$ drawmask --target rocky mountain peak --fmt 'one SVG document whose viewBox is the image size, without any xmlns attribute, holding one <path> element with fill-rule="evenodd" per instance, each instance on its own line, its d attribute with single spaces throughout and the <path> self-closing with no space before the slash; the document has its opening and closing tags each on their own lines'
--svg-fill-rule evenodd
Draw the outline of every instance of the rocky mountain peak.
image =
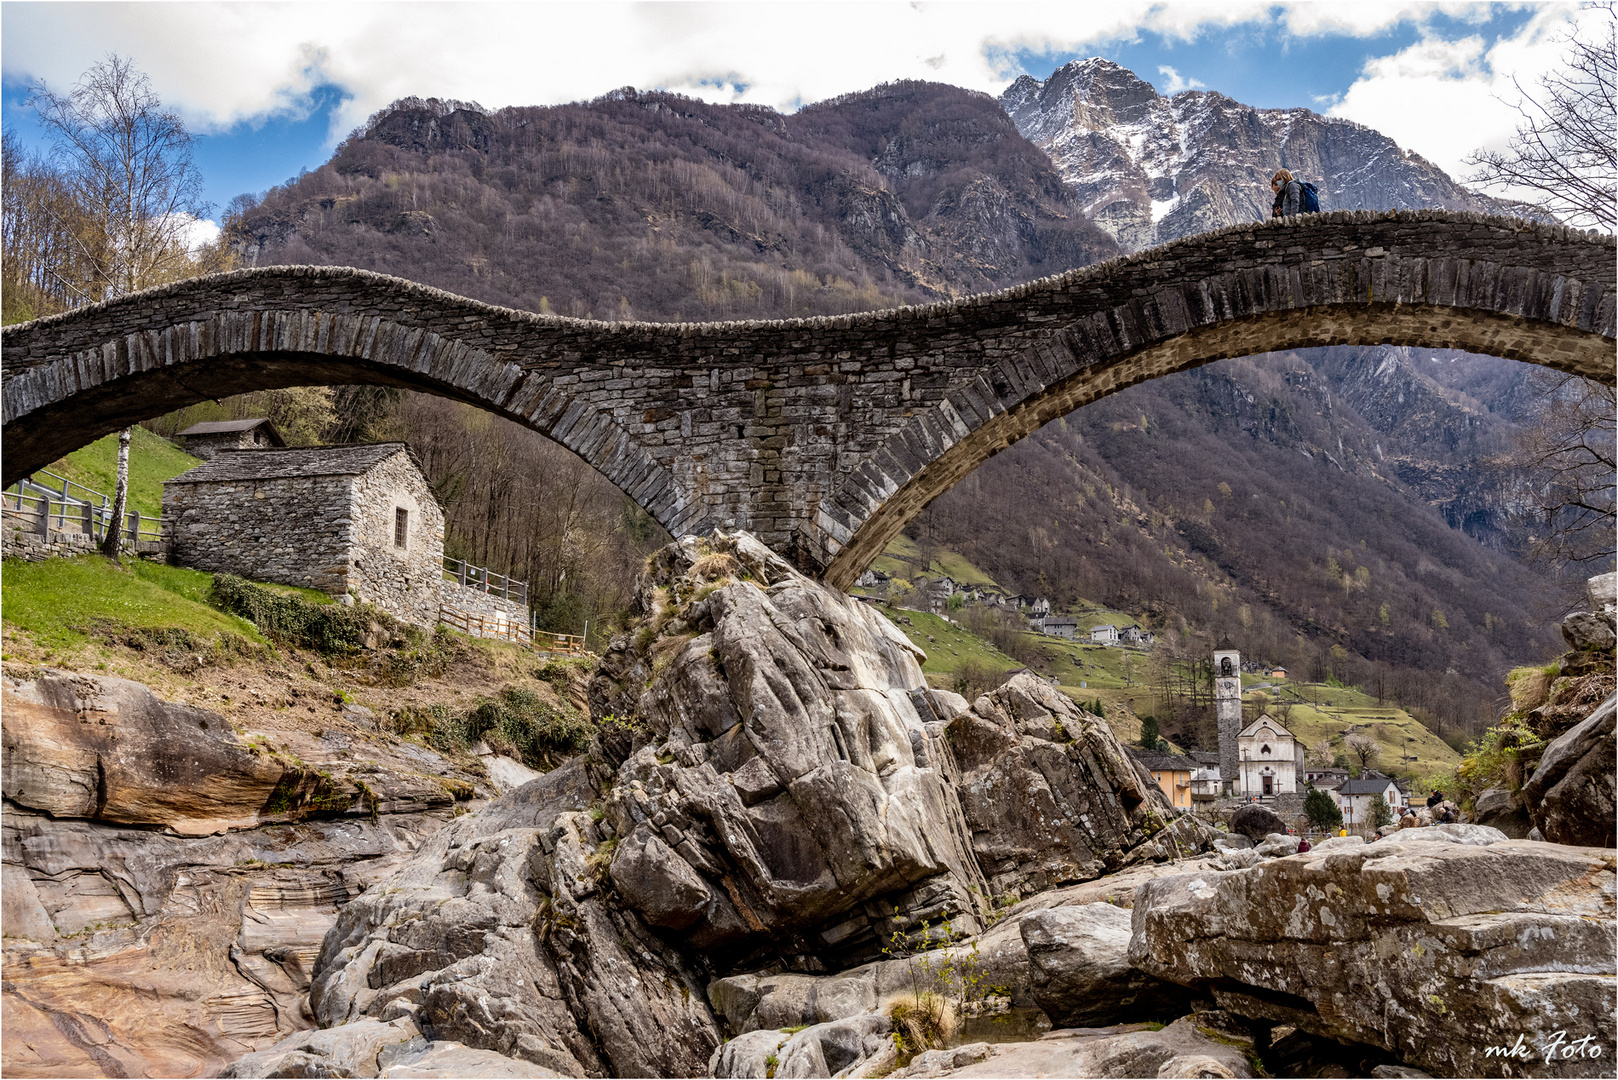
<svg viewBox="0 0 1618 1080">
<path fill-rule="evenodd" d="M 1323 209 L 1443 208 L 1511 214 L 1521 209 L 1469 191 L 1429 162 L 1372 129 L 1350 121 L 1326 117 L 1305 108 L 1259 109 L 1214 91 L 1186 91 L 1166 98 L 1133 72 L 1105 59 L 1091 58 L 1064 65 L 1043 82 L 1024 76 L 1002 93 L 1001 104 L 1025 138 L 1045 149 L 1089 216 L 1129 251 L 1230 224 L 1269 217 L 1271 197 L 1268 182 L 1275 169 L 1284 167 L 1317 184 Z"/>
</svg>

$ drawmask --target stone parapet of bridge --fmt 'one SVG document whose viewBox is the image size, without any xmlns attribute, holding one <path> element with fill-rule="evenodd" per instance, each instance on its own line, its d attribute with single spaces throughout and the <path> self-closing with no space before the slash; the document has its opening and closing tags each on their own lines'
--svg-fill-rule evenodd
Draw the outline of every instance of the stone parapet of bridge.
<svg viewBox="0 0 1618 1080">
<path fill-rule="evenodd" d="M 1517 220 L 1433 211 L 1341 212 L 1231 227 L 1013 288 L 947 303 L 817 319 L 693 324 L 603 323 L 501 309 L 405 281 L 347 268 L 273 267 L 200 278 L 10 328 L 3 332 L 4 481 L 8 483 L 109 431 L 207 398 L 293 385 L 365 382 L 427 391 L 469 402 L 525 425 L 579 454 L 674 534 L 743 528 L 835 585 L 846 587 L 915 513 L 994 453 L 1060 415 L 1131 384 L 1222 358 L 1309 346 L 1384 343 L 1458 349 L 1532 362 L 1609 382 L 1614 381 L 1615 247 L 1611 237 Z"/>
</svg>

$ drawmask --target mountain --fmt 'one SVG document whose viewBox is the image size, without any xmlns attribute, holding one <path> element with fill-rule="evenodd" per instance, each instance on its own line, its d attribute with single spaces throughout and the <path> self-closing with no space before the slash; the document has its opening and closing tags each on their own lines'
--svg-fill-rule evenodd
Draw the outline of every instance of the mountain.
<svg viewBox="0 0 1618 1080">
<path fill-rule="evenodd" d="M 1495 207 L 1375 132 L 1300 110 L 1262 112 L 1209 93 L 1164 98 L 1118 65 L 1088 60 L 1039 83 L 1021 79 L 1001 99 L 923 82 L 895 83 L 782 114 L 753 106 L 714 106 L 667 94 L 623 90 L 588 103 L 488 112 L 462 104 L 408 99 L 380 112 L 324 165 L 244 206 L 237 222 L 243 252 L 257 263 L 356 264 L 491 302 L 581 316 L 675 320 L 812 315 L 924 301 L 1012 284 L 1109 257 L 1146 239 L 1256 214 L 1276 160 L 1314 171 L 1334 204 Z M 1513 557 L 1516 542 L 1504 517 L 1511 486 L 1491 465 L 1526 413 L 1525 365 L 1481 357 L 1391 348 L 1340 348 L 1228 361 L 1138 386 L 1077 412 L 991 460 L 933 505 L 910 531 L 939 534 L 1006 585 L 1067 603 L 1083 597 L 1142 614 L 1194 652 L 1227 633 L 1252 657 L 1391 686 L 1439 728 L 1475 729 L 1492 719 L 1492 701 L 1505 668 L 1557 648 L 1535 606 L 1545 584 Z M 455 475 L 433 478 L 447 492 L 500 489 L 479 476 L 489 431 L 418 403 L 393 413 L 391 435 L 432 441 L 432 459 L 457 462 Z M 473 505 L 449 506 L 451 541 L 476 551 L 485 516 Z M 1097 186 L 1074 185 L 1075 146 L 1111 161 Z M 559 571 L 513 565 L 496 569 L 562 586 Z M 1163 204 L 1156 233 L 1148 230 L 1154 199 Z"/>
<path fill-rule="evenodd" d="M 484 112 L 465 104 L 405 99 L 375 116 L 320 168 L 268 193 L 240 217 L 244 252 L 258 262 L 350 263 L 510 306 L 606 319 L 692 320 L 829 314 L 947 298 L 1014 284 L 1116 255 L 1117 244 L 1083 215 L 1047 158 L 1023 139 L 992 97 L 951 87 L 900 83 L 803 109 L 792 117 L 754 106 L 716 106 L 669 94 L 622 90 L 588 103 Z"/>
<path fill-rule="evenodd" d="M 1322 210 L 1428 208 L 1521 214 L 1522 208 L 1468 191 L 1433 164 L 1376 131 L 1350 121 L 1325 117 L 1305 108 L 1258 109 L 1211 91 L 1185 91 L 1165 98 L 1139 76 L 1109 60 L 1092 58 L 1068 63 L 1042 82 L 1023 75 L 1002 93 L 1000 101 L 1024 137 L 1047 152 L 1089 216 L 1129 251 L 1237 222 L 1267 219 L 1271 211 L 1270 177 L 1281 167 L 1318 185 Z"/>
</svg>

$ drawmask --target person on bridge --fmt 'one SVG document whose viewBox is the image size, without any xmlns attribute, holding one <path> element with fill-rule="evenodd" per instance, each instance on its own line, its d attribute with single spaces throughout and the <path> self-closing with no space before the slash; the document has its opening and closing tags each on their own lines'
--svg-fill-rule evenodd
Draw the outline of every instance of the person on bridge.
<svg viewBox="0 0 1618 1080">
<path fill-rule="evenodd" d="M 1293 177 L 1289 170 L 1283 168 L 1277 171 L 1272 179 L 1271 187 L 1274 194 L 1272 209 L 1272 218 L 1298 215 L 1304 211 L 1303 185 Z"/>
</svg>

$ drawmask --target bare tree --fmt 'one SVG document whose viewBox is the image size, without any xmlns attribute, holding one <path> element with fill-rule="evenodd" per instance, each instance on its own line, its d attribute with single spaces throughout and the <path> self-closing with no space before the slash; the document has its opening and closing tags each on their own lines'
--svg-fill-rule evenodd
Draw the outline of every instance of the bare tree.
<svg viewBox="0 0 1618 1080">
<path fill-rule="evenodd" d="M 1612 230 L 1618 217 L 1618 130 L 1618 11 L 1613 1 L 1584 4 L 1586 14 L 1564 38 L 1567 47 L 1561 67 L 1545 75 L 1531 91 L 1514 82 L 1521 97 L 1515 105 L 1523 120 L 1504 151 L 1479 150 L 1466 160 L 1477 169 L 1472 179 L 1488 189 L 1537 191 L 1536 205 L 1569 225 Z"/>
<path fill-rule="evenodd" d="M 1605 569 L 1614 559 L 1612 539 L 1615 522 L 1615 470 L 1618 466 L 1618 425 L 1614 425 L 1618 402 L 1613 386 L 1547 370 L 1534 376 L 1543 403 L 1534 423 L 1524 428 L 1509 462 L 1525 479 L 1532 556 L 1558 569 L 1571 565 L 1589 569 Z"/>
<path fill-rule="evenodd" d="M 1378 762 L 1381 750 L 1380 745 L 1369 736 L 1356 733 L 1345 736 L 1344 747 L 1353 758 L 1357 760 L 1361 772 L 1368 770 Z"/>
<path fill-rule="evenodd" d="M 192 159 L 190 137 L 176 112 L 165 110 L 146 77 L 129 60 L 112 54 L 92 67 L 68 93 L 57 93 L 42 82 L 32 85 L 28 101 L 53 141 L 52 161 L 79 216 L 66 231 L 76 249 L 77 261 L 89 270 L 79 287 L 84 299 L 106 300 L 196 272 L 189 239 L 192 224 L 209 210 L 202 197 L 202 178 Z M 112 517 L 102 545 L 102 553 L 116 562 L 120 552 L 123 508 L 127 500 L 129 428 L 120 433 Z"/>
<path fill-rule="evenodd" d="M 111 55 L 91 68 L 67 94 L 55 92 L 42 82 L 32 85 L 28 101 L 53 141 L 52 160 L 87 220 L 78 241 L 94 265 L 94 279 L 86 283 L 96 299 L 107 299 L 195 273 L 189 240 L 192 225 L 210 209 L 202 196 L 202 176 L 192 160 L 191 138 L 177 113 L 164 109 L 148 80 L 128 59 Z"/>
</svg>

